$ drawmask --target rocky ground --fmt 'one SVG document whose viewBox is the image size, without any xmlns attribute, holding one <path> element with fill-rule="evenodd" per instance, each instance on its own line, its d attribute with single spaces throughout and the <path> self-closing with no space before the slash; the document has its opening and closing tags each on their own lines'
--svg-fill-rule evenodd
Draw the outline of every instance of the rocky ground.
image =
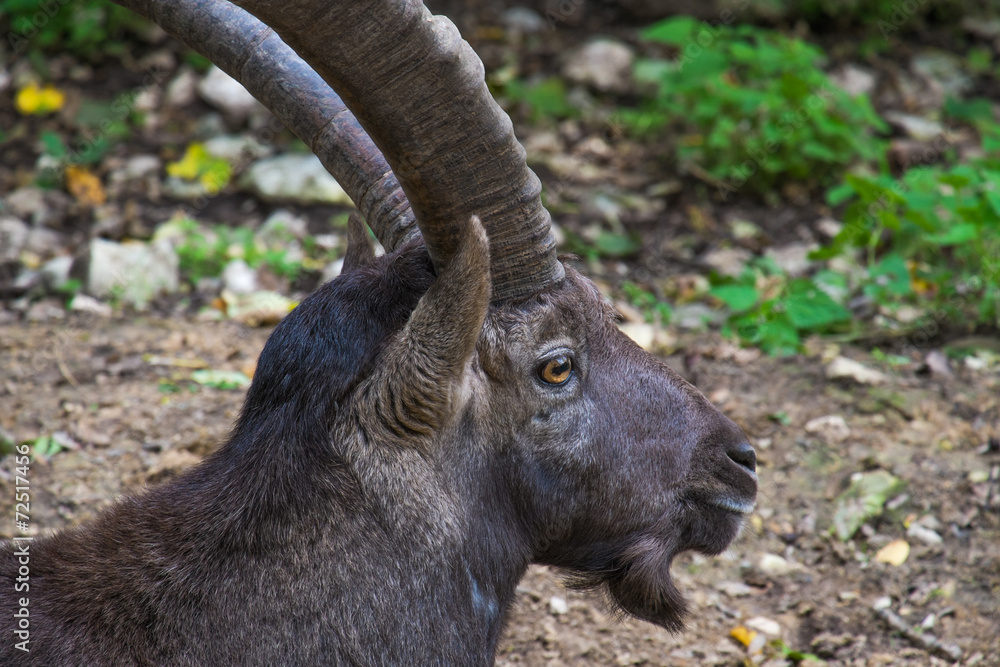
<svg viewBox="0 0 1000 667">
<path fill-rule="evenodd" d="M 836 214 L 807 192 L 785 191 L 779 205 L 738 196 L 719 203 L 696 176 L 672 173 L 652 148 L 579 122 L 529 123 L 520 109 L 511 108 L 531 162 L 542 178 L 561 232 L 592 242 L 605 230 L 639 234 L 642 248 L 621 260 L 593 258 L 580 264 L 621 308 L 627 332 L 687 377 L 748 432 L 759 454 L 761 501 L 742 538 L 722 557 L 681 556 L 673 570 L 694 608 L 688 630 L 676 637 L 642 622 L 618 619 L 591 595 L 564 589 L 557 572 L 535 567 L 524 580 L 497 659 L 500 665 L 780 665 L 819 660 L 831 665 L 1000 665 L 1000 366 L 995 339 L 964 341 L 980 352 L 952 360 L 940 352 L 960 323 L 949 322 L 887 345 L 888 354 L 816 339 L 792 359 L 771 359 L 718 337 L 719 311 L 700 302 L 677 305 L 669 328 L 651 323 L 621 296 L 624 279 L 676 293 L 696 288 L 707 270 L 730 270 L 758 254 L 768 254 L 790 273 L 810 271 L 807 250 L 836 224 Z M 152 32 L 126 58 L 94 65 L 66 56 L 52 57 L 46 67 L 64 98 L 53 113 L 32 115 L 18 108 L 16 97 L 36 76 L 29 60 L 0 56 L 0 438 L 0 453 L 17 443 L 34 444 L 32 529 L 45 532 L 84 521 L 123 492 L 164 481 L 198 461 L 225 439 L 270 328 L 303 295 L 338 272 L 348 205 L 341 190 L 257 104 L 216 72 L 196 67 L 175 44 Z M 556 72 L 569 81 L 582 104 L 616 93 L 635 51 L 633 18 L 605 9 L 554 15 L 491 3 L 445 3 L 494 75 L 515 59 L 521 75 Z M 890 61 L 830 63 L 842 86 L 869 92 L 896 129 L 895 153 L 923 150 L 944 132 L 961 151 L 962 133 L 935 120 L 947 90 L 978 85 L 947 57 L 917 45 Z M 13 534 L 13 503 L 1 503 L 0 537 Z M 70 157 L 96 147 L 79 172 L 65 169 Z M 0 458 L 0 477 L 12 486 L 12 457 Z M 998 39 L 982 25 L 969 25 L 987 41 Z M 616 41 L 594 43 L 595 30 Z"/>
</svg>

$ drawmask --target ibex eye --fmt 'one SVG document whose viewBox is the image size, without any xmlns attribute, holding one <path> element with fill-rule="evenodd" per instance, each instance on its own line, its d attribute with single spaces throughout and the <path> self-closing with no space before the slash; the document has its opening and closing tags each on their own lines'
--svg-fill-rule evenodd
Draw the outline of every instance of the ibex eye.
<svg viewBox="0 0 1000 667">
<path fill-rule="evenodd" d="M 570 379 L 573 367 L 572 358 L 566 354 L 561 354 L 550 359 L 540 366 L 538 372 L 540 379 L 549 384 L 558 385 L 564 384 Z"/>
</svg>

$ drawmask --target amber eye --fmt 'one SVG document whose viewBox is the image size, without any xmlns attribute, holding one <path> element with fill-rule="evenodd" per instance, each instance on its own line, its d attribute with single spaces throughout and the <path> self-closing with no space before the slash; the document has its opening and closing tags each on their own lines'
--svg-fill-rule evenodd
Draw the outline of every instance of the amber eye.
<svg viewBox="0 0 1000 667">
<path fill-rule="evenodd" d="M 541 379 L 548 384 L 559 385 L 563 384 L 569 380 L 571 376 L 573 366 L 571 357 L 564 354 L 560 354 L 546 361 L 543 365 L 539 367 L 538 374 Z"/>
</svg>

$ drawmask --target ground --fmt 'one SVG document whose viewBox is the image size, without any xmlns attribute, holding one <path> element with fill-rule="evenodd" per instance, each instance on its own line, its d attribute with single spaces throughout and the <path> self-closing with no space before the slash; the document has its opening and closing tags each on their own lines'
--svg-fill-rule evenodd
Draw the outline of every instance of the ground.
<svg viewBox="0 0 1000 667">
<path fill-rule="evenodd" d="M 1000 365 L 973 358 L 946 363 L 939 352 L 959 323 L 950 322 L 926 336 L 888 344 L 906 358 L 873 357 L 871 340 L 855 346 L 812 340 L 801 355 L 772 359 L 708 331 L 681 327 L 661 332 L 657 352 L 746 430 L 759 455 L 760 505 L 735 544 L 719 557 L 682 554 L 672 568 L 693 609 L 685 632 L 675 635 L 640 621 L 618 618 L 593 595 L 564 589 L 558 572 L 533 567 L 522 582 L 498 654 L 498 665 L 796 665 L 806 652 L 832 666 L 935 665 L 1000 666 Z M 53 216 L 30 223 L 46 232 L 27 254 L 0 255 L 0 438 L 17 444 L 52 437 L 61 450 L 30 465 L 31 530 L 40 533 L 82 523 L 122 494 L 167 481 L 224 442 L 241 405 L 244 390 L 213 388 L 191 382 L 192 369 L 233 370 L 250 375 L 270 328 L 204 318 L 203 307 L 215 304 L 219 285 L 210 281 L 185 286 L 188 292 L 155 300 L 147 310 L 116 306 L 112 316 L 65 311 L 64 296 L 26 287 L 19 279 L 56 255 L 82 256 L 93 237 L 147 242 L 155 228 L 183 207 L 203 222 L 255 228 L 280 205 L 305 219 L 313 236 L 329 232 L 329 218 L 345 208 L 264 202 L 233 185 L 196 210 L 163 191 L 165 163 L 178 159 L 191 138 L 224 133 L 260 136 L 249 123 L 224 119 L 199 98 L 171 108 L 161 86 L 151 88 L 131 134 L 91 168 L 108 188 L 109 204 L 89 208 L 56 187 L 45 202 Z M 812 193 L 785 192 L 777 204 L 739 196 L 720 203 L 706 184 L 674 172 L 652 149 L 609 133 L 590 136 L 575 121 L 535 128 L 519 117 L 516 125 L 562 229 L 582 235 L 611 218 L 642 239 L 641 251 L 620 261 L 593 261 L 579 267 L 614 297 L 623 278 L 643 283 L 695 280 L 707 252 L 722 243 L 753 252 L 819 238 L 817 222 L 835 214 Z M 124 58 L 90 66 L 61 55 L 47 61 L 51 76 L 71 98 L 64 114 L 25 118 L 14 111 L 12 88 L 0 94 L 0 127 L 11 128 L 0 147 L 0 198 L 34 184 L 41 132 L 49 129 L 71 137 L 71 113 L 81 98 L 107 101 L 139 87 L 151 62 L 177 78 L 186 61 L 177 45 L 158 37 Z M 499 17 L 507 4 L 455 1 L 443 3 L 494 73 L 518 58 L 521 75 L 558 73 L 566 53 L 596 32 L 633 39 L 634 17 L 623 19 L 614 7 L 641 3 L 595 3 L 578 23 L 572 11 L 584 2 L 551 3 L 558 29 L 521 42 L 505 38 Z M 903 483 L 849 541 L 829 532 L 839 500 L 857 473 L 888 471 Z M 842 355 L 886 375 L 877 385 L 828 377 L 830 363 Z M 296 283 L 261 274 L 263 286 L 297 298 L 317 284 L 319 271 Z M 116 181 L 131 158 L 153 155 L 154 176 Z M 730 237 L 733 221 L 751 221 L 763 232 L 745 248 Z M 0 538 L 14 534 L 14 503 L 0 502 Z M 13 456 L 0 458 L 2 486 L 14 487 Z M 0 74 L 26 75 L 31 66 L 0 58 Z M 851 51 L 850 37 L 824 36 L 834 52 Z M 882 548 L 898 548 L 905 539 L 909 555 L 890 564 Z M 289 149 L 290 136 L 274 142 L 278 151 Z M 898 70 L 897 63 L 882 63 L 880 73 Z M 628 318 L 643 320 L 619 300 Z"/>
<path fill-rule="evenodd" d="M 898 635 L 871 609 L 884 595 L 907 624 L 933 623 L 928 632 L 961 650 L 963 664 L 1000 665 L 1000 516 L 996 475 L 1000 454 L 995 445 L 1000 392 L 1000 373 L 960 369 L 947 381 L 911 372 L 894 374 L 885 386 L 843 385 L 824 379 L 822 358 L 775 359 L 734 353 L 731 344 L 704 338 L 682 342 L 688 356 L 667 359 L 747 430 L 760 455 L 760 503 L 753 520 L 731 550 L 713 559 L 687 553 L 672 568 L 694 609 L 686 632 L 675 636 L 643 622 L 615 619 L 593 595 L 563 589 L 557 572 L 534 567 L 521 583 L 508 629 L 499 647 L 499 665 L 739 665 L 748 652 L 729 635 L 738 625 L 768 629 L 769 620 L 790 649 L 814 653 L 832 665 L 940 665 L 953 663 Z M 223 322 L 200 322 L 190 318 L 135 317 L 107 320 L 73 319 L 58 325 L 10 323 L 0 326 L 0 425 L 20 442 L 53 433 L 72 448 L 31 466 L 32 526 L 42 532 L 82 522 L 124 492 L 160 482 L 197 461 L 224 440 L 242 401 L 242 390 L 191 388 L 183 380 L 193 366 L 250 371 L 269 331 Z M 865 536 L 845 544 L 828 535 L 834 499 L 845 487 L 852 472 L 887 468 L 907 483 L 885 516 L 862 529 Z M 804 432 L 802 425 L 813 417 L 842 414 L 851 432 L 841 442 Z M 895 538 L 909 538 L 913 551 L 900 567 L 872 561 L 873 551 Z M 906 525 L 919 519 L 936 530 L 943 542 L 931 545 L 906 536 Z M 10 459 L 0 473 L 12 485 Z M 5 517 L 0 529 L 9 535 L 13 517 Z M 992 470 L 994 481 L 983 481 L 982 472 Z M 176 381 L 180 392 L 162 392 Z M 788 426 L 772 418 L 784 412 Z"/>
</svg>

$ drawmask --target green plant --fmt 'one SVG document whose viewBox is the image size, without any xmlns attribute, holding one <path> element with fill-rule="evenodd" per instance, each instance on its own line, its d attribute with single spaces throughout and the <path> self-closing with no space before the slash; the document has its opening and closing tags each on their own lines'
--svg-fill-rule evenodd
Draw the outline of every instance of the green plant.
<svg viewBox="0 0 1000 667">
<path fill-rule="evenodd" d="M 105 0 L 55 0 L 45 3 L 34 0 L 0 0 L 0 26 L 10 47 L 18 54 L 27 51 L 70 52 L 79 57 L 96 58 L 124 52 L 125 46 L 122 41 L 127 32 L 143 28 L 147 23 L 135 13 Z"/>
<path fill-rule="evenodd" d="M 180 218 L 168 223 L 157 232 L 158 237 L 173 237 L 177 239 L 176 246 L 181 273 L 189 282 L 196 283 L 202 278 L 219 276 L 230 261 L 241 258 L 252 268 L 266 267 L 276 275 L 292 280 L 296 279 L 303 270 L 319 270 L 334 258 L 332 254 L 323 248 L 311 237 L 298 241 L 281 234 L 272 234 L 266 239 L 256 234 L 254 230 L 241 227 L 234 228 L 223 225 L 204 226 L 192 219 Z"/>
<path fill-rule="evenodd" d="M 829 271 L 822 272 L 811 278 L 790 278 L 771 261 L 764 258 L 749 264 L 737 278 L 713 277 L 714 284 L 708 294 L 729 308 L 731 314 L 723 329 L 723 334 L 734 335 L 748 343 L 760 346 L 765 352 L 775 355 L 787 355 L 798 351 L 804 335 L 829 332 L 843 329 L 850 324 L 851 313 L 833 297 L 843 285 L 843 277 Z"/>
<path fill-rule="evenodd" d="M 849 176 L 843 186 L 830 192 L 828 199 L 833 204 L 847 202 L 843 229 L 828 246 L 813 254 L 814 258 L 825 259 L 840 255 L 855 247 L 864 249 L 868 270 L 861 286 L 863 293 L 878 303 L 891 306 L 907 302 L 957 321 L 963 320 L 994 327 L 1000 325 L 1000 159 L 985 158 L 971 163 L 949 167 L 921 167 L 908 170 L 898 179 L 886 175 L 869 177 Z"/>
<path fill-rule="evenodd" d="M 677 54 L 674 59 L 648 59 L 638 61 L 634 70 L 637 81 L 651 92 L 636 109 L 622 109 L 619 114 L 627 129 L 638 135 L 663 135 L 666 129 L 678 130 L 677 155 L 681 162 L 702 169 L 730 189 L 746 185 L 761 193 L 788 179 L 819 185 L 830 183 L 857 161 L 873 161 L 883 154 L 883 142 L 873 136 L 886 128 L 865 97 L 852 97 L 832 84 L 819 66 L 823 54 L 814 46 L 776 32 L 749 26 L 711 26 L 688 17 L 674 17 L 653 25 L 642 33 L 644 40 L 668 46 Z"/>
<path fill-rule="evenodd" d="M 573 118 L 579 116 L 579 109 L 568 101 L 565 83 L 557 77 L 550 77 L 539 81 L 527 82 L 516 79 L 507 82 L 502 93 L 512 102 L 524 104 L 528 108 L 532 121 L 536 123 L 545 118 L 554 119 L 560 119 Z"/>
<path fill-rule="evenodd" d="M 622 283 L 622 290 L 631 305 L 641 310 L 644 314 L 647 322 L 652 322 L 658 318 L 663 325 L 671 321 L 673 312 L 669 304 L 659 299 L 652 293 L 629 281 Z"/>
</svg>

